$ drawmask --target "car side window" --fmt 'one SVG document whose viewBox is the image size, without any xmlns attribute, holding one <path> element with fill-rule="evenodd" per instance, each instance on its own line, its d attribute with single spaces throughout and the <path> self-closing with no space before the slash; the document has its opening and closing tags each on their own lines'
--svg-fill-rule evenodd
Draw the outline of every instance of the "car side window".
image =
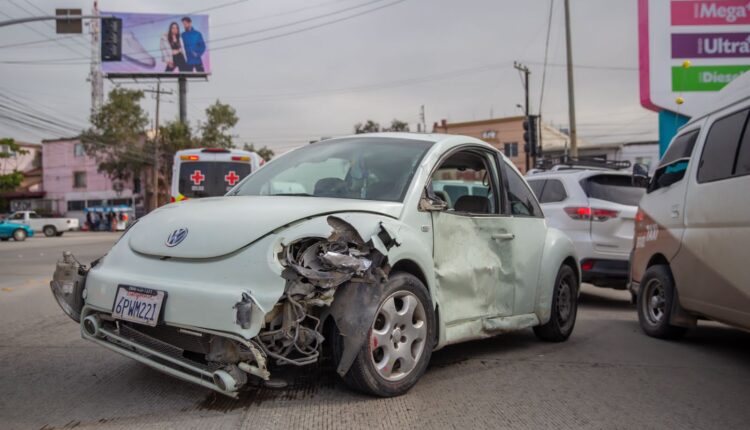
<svg viewBox="0 0 750 430">
<path fill-rule="evenodd" d="M 715 121 L 709 130 L 706 139 L 698 166 L 697 181 L 703 183 L 725 179 L 733 176 L 737 149 L 747 122 L 748 110 L 746 109 Z"/>
<path fill-rule="evenodd" d="M 497 169 L 492 158 L 485 151 L 472 149 L 456 152 L 443 161 L 433 173 L 430 184 L 435 195 L 447 203 L 449 212 L 479 214 L 495 214 L 499 212 L 499 203 L 496 176 Z"/>
<path fill-rule="evenodd" d="M 510 205 L 511 214 L 517 216 L 522 216 L 537 217 L 542 216 L 541 210 L 532 192 L 523 179 L 511 166 L 506 165 L 507 186 L 508 198 Z"/>
<path fill-rule="evenodd" d="M 32 219 L 40 219 L 41 217 L 41 216 L 34 212 L 30 212 L 32 213 L 29 213 L 29 218 Z"/>
<path fill-rule="evenodd" d="M 649 193 L 661 188 L 667 187 L 683 179 L 689 163 L 690 158 L 700 130 L 694 130 L 676 137 L 665 153 L 649 185 L 648 190 Z"/>
<path fill-rule="evenodd" d="M 737 159 L 735 163 L 734 174 L 736 176 L 746 175 L 750 174 L 750 126 L 746 125 L 737 155 Z M 750 117 L 748 120 L 748 124 L 750 124 Z"/>
<path fill-rule="evenodd" d="M 545 180 L 531 180 L 527 181 L 538 201 L 543 204 L 548 203 L 555 203 L 563 201 L 567 198 L 567 194 L 561 181 L 557 179 L 549 179 Z"/>
<path fill-rule="evenodd" d="M 11 219 L 16 220 L 24 220 L 24 214 L 22 213 L 17 213 L 13 215 Z"/>
<path fill-rule="evenodd" d="M 531 188 L 537 199 L 541 201 L 541 198 L 546 180 L 538 179 L 536 180 L 528 180 L 527 182 Z"/>
</svg>

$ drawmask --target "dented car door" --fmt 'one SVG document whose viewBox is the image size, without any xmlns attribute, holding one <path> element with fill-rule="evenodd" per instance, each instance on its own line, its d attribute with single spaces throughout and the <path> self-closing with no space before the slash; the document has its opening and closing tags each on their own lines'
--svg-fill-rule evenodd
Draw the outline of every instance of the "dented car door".
<svg viewBox="0 0 750 430">
<path fill-rule="evenodd" d="M 487 151 L 470 148 L 451 154 L 445 159 L 432 176 L 432 185 L 439 184 L 443 180 L 451 180 L 451 189 L 447 184 L 442 187 L 444 191 L 437 194 L 448 200 L 447 211 L 433 211 L 432 216 L 434 232 L 434 258 L 436 278 L 439 288 L 441 315 L 444 319 L 446 328 L 446 340 L 450 342 L 470 338 L 482 337 L 485 331 L 484 319 L 514 315 L 514 276 L 511 256 L 513 232 L 511 218 L 502 214 L 502 204 L 496 159 Z M 456 188 L 456 179 L 462 179 L 465 190 Z"/>
</svg>

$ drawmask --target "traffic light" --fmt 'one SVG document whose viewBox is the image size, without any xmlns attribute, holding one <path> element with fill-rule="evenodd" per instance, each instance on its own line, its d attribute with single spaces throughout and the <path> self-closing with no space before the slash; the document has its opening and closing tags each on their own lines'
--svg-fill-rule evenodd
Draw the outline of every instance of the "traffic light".
<svg viewBox="0 0 750 430">
<path fill-rule="evenodd" d="M 537 155 L 538 141 L 538 115 L 529 115 L 523 122 L 523 126 L 524 132 L 523 137 L 525 144 L 524 148 L 528 152 L 530 156 L 534 157 Z"/>
<path fill-rule="evenodd" d="M 121 61 L 122 57 L 122 18 L 101 18 L 101 61 L 105 62 L 110 61 Z"/>
</svg>

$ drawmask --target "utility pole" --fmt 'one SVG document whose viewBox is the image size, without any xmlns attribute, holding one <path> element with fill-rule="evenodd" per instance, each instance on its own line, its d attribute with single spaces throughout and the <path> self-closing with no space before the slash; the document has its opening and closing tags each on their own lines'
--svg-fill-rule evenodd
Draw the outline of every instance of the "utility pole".
<svg viewBox="0 0 750 430">
<path fill-rule="evenodd" d="M 564 4 L 566 37 L 567 65 L 567 78 L 568 92 L 569 116 L 570 156 L 576 158 L 578 157 L 577 138 L 575 111 L 574 88 L 573 62 L 572 57 L 572 47 L 570 23 L 569 0 L 565 0 Z"/>
<path fill-rule="evenodd" d="M 178 77 L 179 95 L 179 119 L 182 124 L 187 124 L 187 102 L 186 98 L 187 94 L 187 79 L 183 76 Z"/>
<path fill-rule="evenodd" d="M 420 112 L 420 120 L 422 128 L 422 132 L 425 133 L 427 133 L 425 116 L 425 106 L 423 105 L 421 105 Z"/>
<path fill-rule="evenodd" d="M 159 172 L 160 168 L 159 157 L 159 145 L 160 137 L 159 133 L 160 121 L 160 97 L 162 94 L 169 95 L 173 94 L 172 91 L 162 91 L 160 88 L 160 81 L 157 81 L 157 85 L 156 90 L 144 90 L 144 92 L 155 93 L 156 102 L 155 113 L 155 128 L 153 136 L 154 150 L 154 160 L 152 180 L 152 187 L 151 206 L 152 210 L 156 209 L 159 205 L 158 201 L 159 187 Z"/>
<path fill-rule="evenodd" d="M 94 1 L 92 12 L 92 16 L 97 17 L 89 22 L 89 27 L 91 38 L 91 53 L 92 57 L 90 67 L 90 73 L 89 78 L 91 85 L 91 113 L 92 117 L 99 112 L 103 104 L 103 79 L 101 70 L 100 35 L 100 26 L 98 1 Z"/>
<path fill-rule="evenodd" d="M 524 74 L 524 78 L 525 104 L 525 114 L 527 121 L 530 113 L 529 98 L 529 80 L 530 70 L 524 65 L 518 62 L 514 62 L 514 68 L 518 70 Z M 525 159 L 526 171 L 528 171 L 530 167 L 530 153 L 533 148 L 525 148 Z"/>
</svg>

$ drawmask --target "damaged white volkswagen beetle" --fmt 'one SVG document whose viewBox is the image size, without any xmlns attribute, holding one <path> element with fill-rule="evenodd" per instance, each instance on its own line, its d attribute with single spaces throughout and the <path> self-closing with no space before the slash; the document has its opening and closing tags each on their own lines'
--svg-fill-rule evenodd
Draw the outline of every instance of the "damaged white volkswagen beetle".
<svg viewBox="0 0 750 430">
<path fill-rule="evenodd" d="M 434 348 L 532 326 L 541 340 L 566 341 L 575 323 L 580 272 L 570 239 L 547 225 L 535 197 L 515 167 L 492 146 L 470 137 L 393 133 L 339 138 L 309 145 L 278 158 L 242 181 L 224 197 L 199 199 L 163 206 L 134 224 L 105 256 L 85 267 L 67 252 L 59 262 L 51 286 L 59 305 L 80 325 L 83 338 L 174 376 L 234 397 L 250 377 L 266 379 L 286 366 L 313 365 L 328 351 L 341 377 L 350 387 L 382 397 L 404 394 L 424 373 Z"/>
</svg>

